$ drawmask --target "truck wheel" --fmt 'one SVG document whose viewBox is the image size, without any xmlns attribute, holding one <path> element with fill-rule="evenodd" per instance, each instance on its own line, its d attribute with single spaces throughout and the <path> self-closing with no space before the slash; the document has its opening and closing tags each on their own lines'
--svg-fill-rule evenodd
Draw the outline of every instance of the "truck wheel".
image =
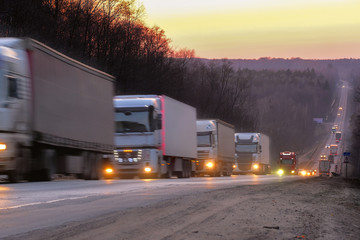
<svg viewBox="0 0 360 240">
<path fill-rule="evenodd" d="M 39 174 L 39 180 L 42 181 L 51 181 L 53 177 L 53 173 L 54 175 L 56 172 L 55 164 L 56 160 L 56 154 L 55 150 L 51 149 L 43 149 L 41 156 L 43 163 L 43 167 L 40 169 Z"/>
<path fill-rule="evenodd" d="M 16 157 L 16 165 L 15 170 L 13 170 L 9 171 L 8 176 L 9 181 L 12 183 L 16 183 L 23 180 L 27 178 L 27 174 L 29 173 L 30 167 L 30 162 L 31 154 L 30 149 L 22 148 L 20 147 L 18 151 L 18 153 Z"/>
<path fill-rule="evenodd" d="M 93 180 L 98 179 L 99 175 L 99 174 L 97 171 L 99 168 L 98 164 L 99 165 L 98 161 L 97 156 L 94 152 L 84 152 L 83 154 L 84 164 L 83 171 L 83 175 L 85 180 Z"/>
<path fill-rule="evenodd" d="M 171 178 L 173 174 L 172 167 L 171 163 L 170 165 L 167 165 L 167 173 L 165 175 L 166 178 Z"/>
<path fill-rule="evenodd" d="M 92 163 L 91 154 L 89 152 L 85 151 L 82 153 L 83 161 L 83 174 L 82 174 L 85 180 L 90 180 L 91 178 L 91 173 Z"/>
<path fill-rule="evenodd" d="M 99 180 L 101 177 L 102 163 L 101 165 L 102 158 L 101 154 L 95 154 L 94 152 L 94 158 L 92 166 L 92 173 L 91 180 Z"/>
</svg>

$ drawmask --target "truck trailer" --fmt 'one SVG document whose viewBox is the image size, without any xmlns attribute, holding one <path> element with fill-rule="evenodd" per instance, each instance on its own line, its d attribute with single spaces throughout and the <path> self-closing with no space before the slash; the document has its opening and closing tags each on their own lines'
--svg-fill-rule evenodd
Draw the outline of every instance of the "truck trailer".
<svg viewBox="0 0 360 240">
<path fill-rule="evenodd" d="M 281 175 L 282 174 L 292 174 L 297 175 L 298 173 L 298 169 L 296 153 L 295 152 L 287 151 L 283 151 L 285 152 L 280 152 L 280 155 L 278 163 L 279 167 L 278 173 Z"/>
<path fill-rule="evenodd" d="M 196 120 L 196 109 L 188 105 L 163 95 L 124 95 L 124 96 L 114 96 L 115 120 L 115 164 L 121 178 L 130 178 L 137 176 L 144 178 L 158 178 L 165 177 L 169 178 L 174 175 L 180 178 L 187 178 L 195 174 L 195 162 L 197 155 Z"/>
<path fill-rule="evenodd" d="M 268 136 L 264 134 L 260 133 L 235 133 L 235 165 L 233 171 L 234 174 L 245 174 L 249 173 L 258 174 L 266 174 L 271 173 L 270 160 L 270 141 Z"/>
<path fill-rule="evenodd" d="M 0 45 L 0 174 L 7 174 L 10 181 L 15 182 L 23 179 L 36 180 L 51 180 L 57 174 L 72 174 L 88 179 L 98 179 L 102 176 L 105 165 L 111 165 L 114 144 L 113 135 L 114 128 L 113 119 L 114 114 L 112 104 L 114 78 L 110 75 L 76 61 L 35 40 L 15 38 L 0 38 Z"/>
<path fill-rule="evenodd" d="M 234 126 L 218 119 L 212 119 L 210 120 L 197 120 L 197 151 L 196 170 L 196 174 L 200 176 L 208 175 L 213 176 L 231 176 L 233 167 L 234 161 L 235 148 L 233 140 L 234 132 L 235 134 Z"/>
<path fill-rule="evenodd" d="M 331 162 L 327 160 L 320 160 L 319 163 L 319 176 L 324 176 L 322 175 L 329 176 L 330 174 Z"/>
</svg>

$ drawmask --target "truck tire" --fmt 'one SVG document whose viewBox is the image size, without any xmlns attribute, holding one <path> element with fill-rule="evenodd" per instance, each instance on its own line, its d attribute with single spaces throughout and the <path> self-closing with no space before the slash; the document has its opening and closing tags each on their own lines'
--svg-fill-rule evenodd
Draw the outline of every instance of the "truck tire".
<svg viewBox="0 0 360 240">
<path fill-rule="evenodd" d="M 171 178 L 173 174 L 173 170 L 172 172 L 173 168 L 173 167 L 171 161 L 171 159 L 170 161 L 167 165 L 167 171 L 165 175 L 165 178 Z"/>
<path fill-rule="evenodd" d="M 84 166 L 83 175 L 85 180 L 98 180 L 100 177 L 101 159 L 101 155 L 93 152 L 85 152 L 87 153 L 83 153 L 84 159 Z"/>
<path fill-rule="evenodd" d="M 93 167 L 92 171 L 92 175 L 91 180 L 98 180 L 102 178 L 102 155 L 98 153 L 94 153 L 94 159 L 92 167 Z"/>
<path fill-rule="evenodd" d="M 19 149 L 16 158 L 16 165 L 15 170 L 11 170 L 8 174 L 8 178 L 11 183 L 16 183 L 23 180 L 27 179 L 30 169 L 30 163 L 31 153 L 30 149 L 29 149 L 22 147 L 17 148 Z"/>
<path fill-rule="evenodd" d="M 83 176 L 85 180 L 90 180 L 91 178 L 92 161 L 92 156 L 88 151 L 84 151 L 82 154 L 83 160 Z"/>
<path fill-rule="evenodd" d="M 43 162 L 43 166 L 42 167 L 39 171 L 39 181 L 50 181 L 53 179 L 53 175 L 56 173 L 56 169 L 55 165 L 56 161 L 56 153 L 54 149 L 43 149 L 41 152 L 41 157 Z"/>
</svg>

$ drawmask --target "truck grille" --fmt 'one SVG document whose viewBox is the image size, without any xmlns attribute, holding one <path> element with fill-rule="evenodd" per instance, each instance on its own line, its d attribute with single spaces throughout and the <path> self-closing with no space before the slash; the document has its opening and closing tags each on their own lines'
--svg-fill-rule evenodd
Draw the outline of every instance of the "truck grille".
<svg viewBox="0 0 360 240">
<path fill-rule="evenodd" d="M 141 161 L 142 157 L 142 150 L 116 150 L 115 152 L 114 150 L 115 161 L 119 163 L 120 164 L 124 164 L 128 165 L 137 164 Z"/>
<path fill-rule="evenodd" d="M 198 159 L 208 159 L 209 157 L 209 151 L 197 151 L 197 155 Z"/>
<path fill-rule="evenodd" d="M 236 160 L 237 163 L 240 164 L 249 164 L 251 165 L 253 161 L 253 156 L 251 155 L 242 154 L 238 154 L 238 156 Z"/>
</svg>

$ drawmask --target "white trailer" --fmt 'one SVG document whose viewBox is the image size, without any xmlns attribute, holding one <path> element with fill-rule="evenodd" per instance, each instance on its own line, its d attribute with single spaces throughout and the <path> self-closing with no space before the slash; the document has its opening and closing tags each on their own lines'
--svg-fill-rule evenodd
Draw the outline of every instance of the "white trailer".
<svg viewBox="0 0 360 240">
<path fill-rule="evenodd" d="M 319 176 L 324 176 L 322 175 L 328 176 L 330 175 L 330 171 L 331 165 L 330 161 L 326 160 L 320 160 L 319 163 Z"/>
<path fill-rule="evenodd" d="M 163 95 L 127 95 L 123 96 L 115 96 L 114 100 L 115 114 L 115 162 L 121 178 L 130 178 L 136 175 L 145 178 L 151 178 L 170 177 L 174 175 L 180 178 L 186 178 L 195 174 L 196 144 L 196 109 L 188 105 Z"/>
<path fill-rule="evenodd" d="M 245 174 L 249 173 L 258 174 L 267 174 L 271 172 L 270 163 L 270 140 L 268 136 L 264 134 L 260 133 L 235 133 L 235 167 L 233 170 L 233 174 Z"/>
<path fill-rule="evenodd" d="M 32 180 L 51 180 L 55 174 L 72 174 L 81 176 L 87 179 L 97 179 L 101 177 L 104 165 L 111 164 L 111 159 L 113 148 L 113 114 L 112 102 L 114 77 L 76 61 L 60 53 L 41 43 L 31 39 L 3 38 L 0 41 L 0 166 L 0 173 L 8 175 L 10 181 L 15 182 L 25 178 Z"/>
<path fill-rule="evenodd" d="M 198 143 L 197 152 L 196 171 L 199 176 L 207 175 L 214 176 L 231 176 L 234 163 L 235 146 L 233 140 L 235 131 L 234 126 L 223 121 L 216 119 L 210 120 L 197 120 L 197 145 Z"/>
</svg>

